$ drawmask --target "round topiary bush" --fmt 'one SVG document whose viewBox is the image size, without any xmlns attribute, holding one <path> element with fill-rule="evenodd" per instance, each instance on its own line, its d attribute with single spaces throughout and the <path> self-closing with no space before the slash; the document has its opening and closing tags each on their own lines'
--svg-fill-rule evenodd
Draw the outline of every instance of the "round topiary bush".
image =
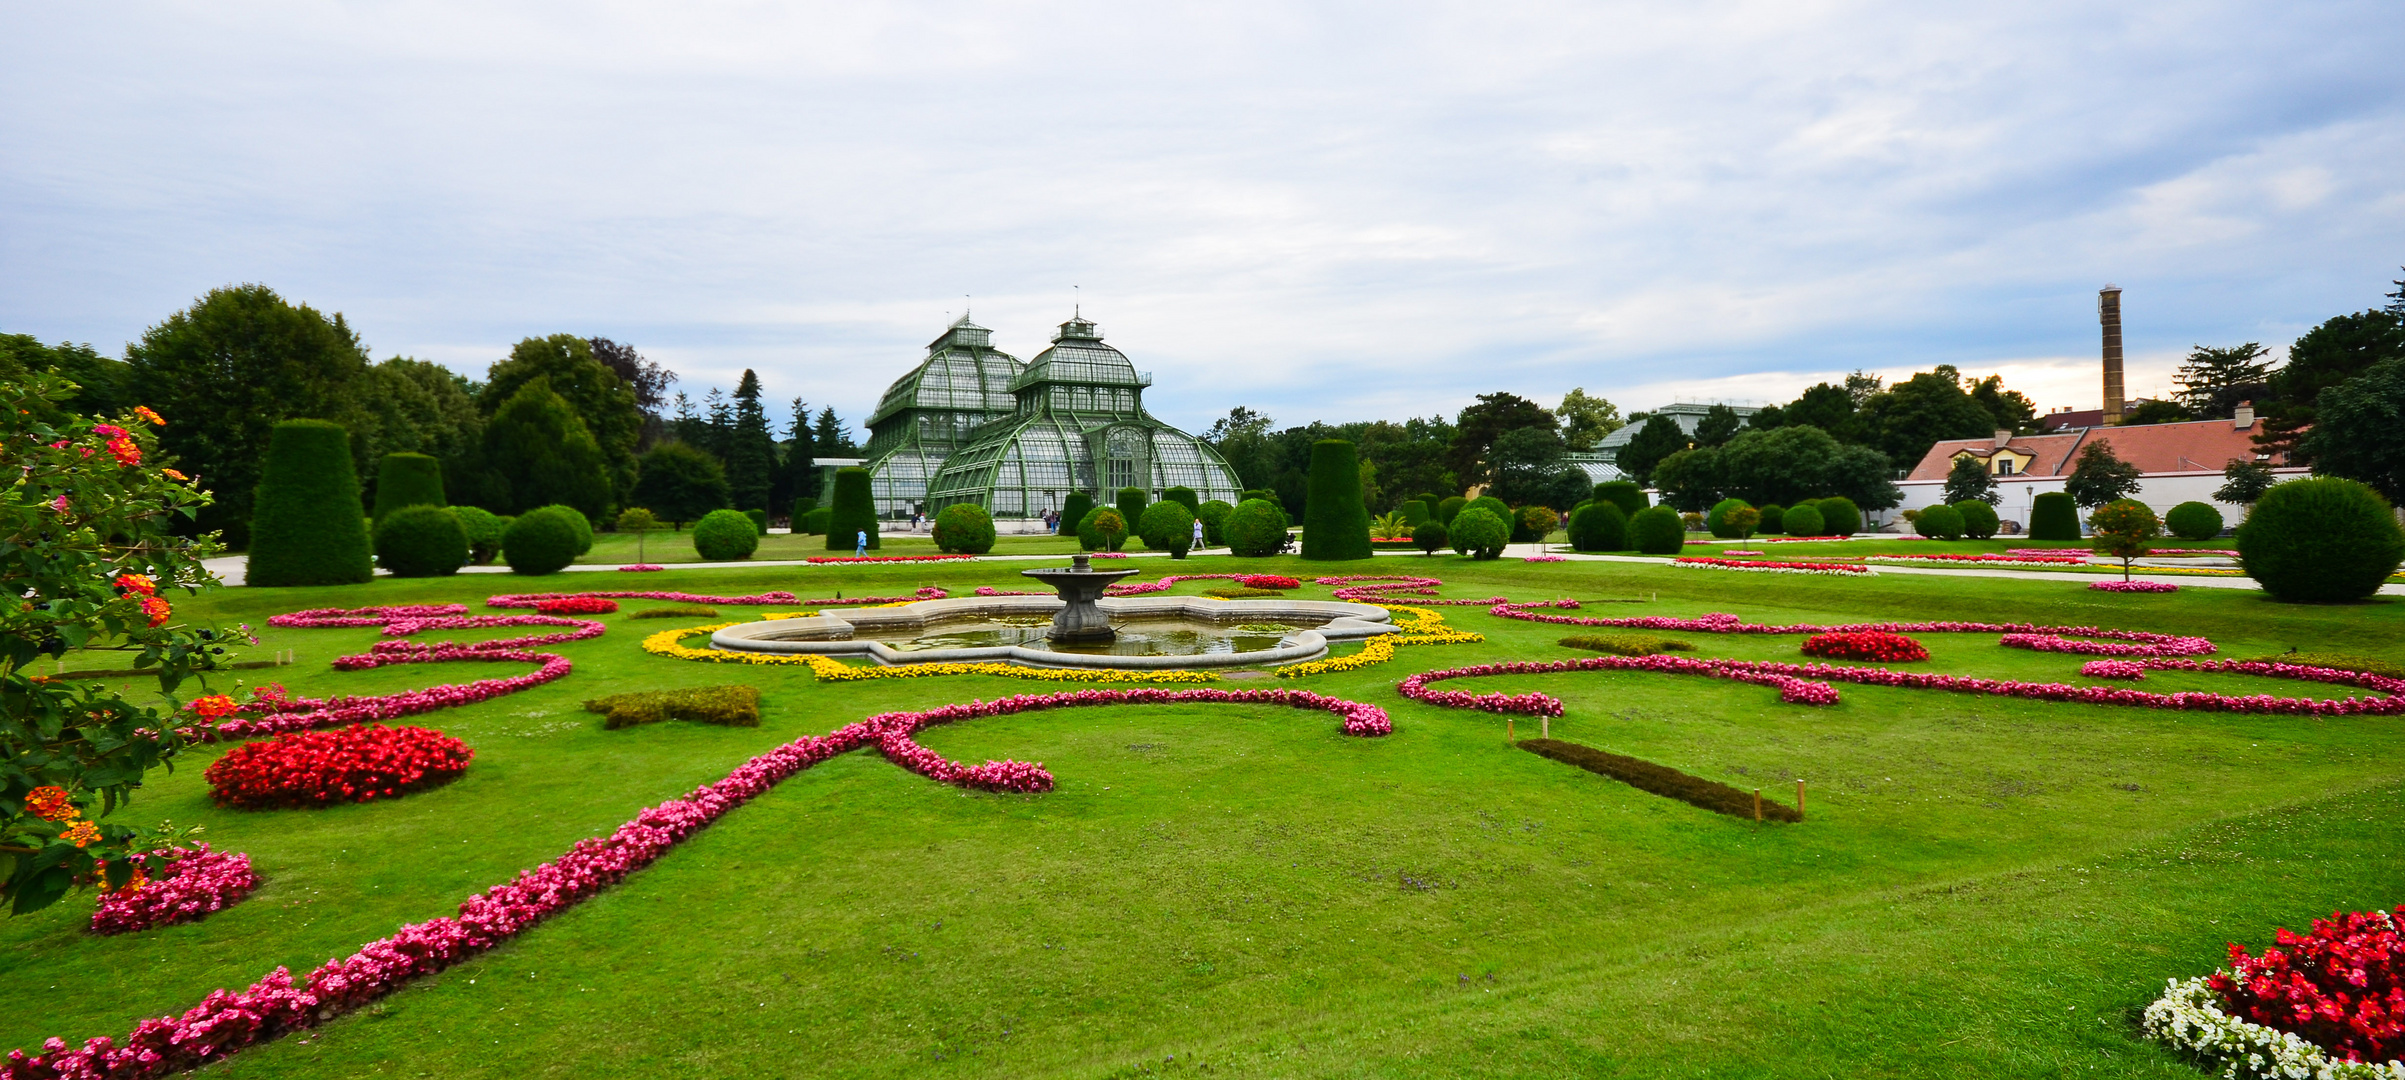
<svg viewBox="0 0 2405 1080">
<path fill-rule="evenodd" d="M 1782 523 L 1785 534 L 1794 537 L 1812 537 L 1825 535 L 1825 526 L 1817 504 L 1805 503 L 1787 509 L 1784 513 Z"/>
<path fill-rule="evenodd" d="M 1203 523 L 1205 528 L 1205 543 L 1211 547 L 1225 544 L 1224 525 L 1229 515 L 1233 513 L 1235 506 L 1223 500 L 1216 499 L 1203 502 L 1195 514 Z"/>
<path fill-rule="evenodd" d="M 2242 568 L 2274 598 L 2286 602 L 2331 602 L 2357 600 L 2374 595 L 2405 556 L 2405 534 L 2400 533 L 2389 504 L 2368 486 L 2342 478 L 2318 477 L 2275 484 L 2259 500 L 2235 533 Z"/>
<path fill-rule="evenodd" d="M 1964 535 L 1974 539 L 1990 539 L 2000 531 L 2001 522 L 1992 505 L 1980 499 L 1969 499 L 1954 504 L 1953 508 L 1962 518 Z"/>
<path fill-rule="evenodd" d="M 1750 504 L 1741 499 L 1727 498 L 1713 505 L 1706 514 L 1706 528 L 1714 537 L 1723 539 L 1738 538 L 1739 532 L 1728 519 L 1729 515 L 1738 510 L 1751 508 Z"/>
<path fill-rule="evenodd" d="M 1948 504 L 1937 504 L 1920 510 L 1912 523 L 1915 533 L 1923 537 L 1953 540 L 1963 538 L 1965 525 L 1962 515 Z"/>
<path fill-rule="evenodd" d="M 1286 539 L 1286 517 L 1280 509 L 1266 500 L 1248 499 L 1234 508 L 1223 525 L 1224 537 L 1233 554 L 1245 557 L 1261 557 L 1276 554 Z"/>
<path fill-rule="evenodd" d="M 1629 520 L 1629 538 L 1635 549 L 1644 554 L 1675 555 L 1682 550 L 1686 537 L 1686 526 L 1679 512 L 1668 506 L 1653 506 L 1642 511 Z"/>
<path fill-rule="evenodd" d="M 1454 496 L 1441 499 L 1435 511 L 1435 520 L 1448 525 L 1456 518 L 1461 510 L 1466 507 L 1468 500 L 1460 496 Z"/>
<path fill-rule="evenodd" d="M 2198 501 L 2188 501 L 2177 505 L 2165 515 L 2164 522 L 2167 531 L 2179 538 L 2194 541 L 2200 541 L 2217 537 L 2223 528 L 2224 520 L 2220 512 L 2210 504 Z"/>
<path fill-rule="evenodd" d="M 1618 504 L 1610 501 L 1590 502 L 1573 514 L 1568 532 L 1572 549 L 1583 552 L 1609 552 L 1625 550 L 1629 547 L 1627 540 L 1628 519 Z"/>
<path fill-rule="evenodd" d="M 2077 504 L 2069 494 L 2060 491 L 2037 494 L 2033 500 L 2028 533 L 2029 539 L 2036 541 L 2076 541 L 2082 538 Z"/>
<path fill-rule="evenodd" d="M 1446 547 L 1449 542 L 1449 531 L 1446 525 L 1440 521 L 1430 520 L 1417 525 L 1412 534 L 1412 542 L 1427 556 Z"/>
<path fill-rule="evenodd" d="M 1835 536 L 1851 536 L 1860 531 L 1862 524 L 1861 511 L 1851 499 L 1840 496 L 1816 501 L 1816 508 L 1822 517 L 1824 534 Z"/>
<path fill-rule="evenodd" d="M 1630 480 L 1615 480 L 1596 485 L 1593 496 L 1595 500 L 1611 502 L 1620 507 L 1626 517 L 1633 520 L 1634 516 L 1649 507 L 1642 486 Z"/>
<path fill-rule="evenodd" d="M 1478 508 L 1486 509 L 1509 526 L 1513 517 L 1513 513 L 1509 506 L 1495 496 L 1482 496 L 1468 502 L 1463 509 Z"/>
<path fill-rule="evenodd" d="M 1115 507 L 1097 506 L 1079 523 L 1077 531 L 1081 542 L 1087 550 L 1120 551 L 1129 531 L 1124 517 Z"/>
<path fill-rule="evenodd" d="M 469 561 L 477 565 L 489 565 L 500 552 L 507 521 L 490 512 L 474 506 L 458 506 L 449 508 L 465 529 L 469 545 Z"/>
<path fill-rule="evenodd" d="M 583 512 L 572 506 L 561 504 L 553 504 L 540 508 L 539 512 L 556 512 L 569 523 L 576 536 L 576 546 L 574 554 L 580 556 L 589 552 L 593 543 L 594 531 L 590 521 Z"/>
<path fill-rule="evenodd" d="M 749 558 L 758 547 L 759 533 L 750 518 L 742 512 L 731 510 L 715 510 L 705 515 L 692 528 L 693 545 L 698 555 L 705 561 L 730 561 Z"/>
<path fill-rule="evenodd" d="M 379 462 L 373 517 L 380 522 L 386 515 L 407 506 L 418 505 L 442 506 L 446 503 L 441 468 L 437 459 L 429 455 L 414 453 L 386 454 Z"/>
<path fill-rule="evenodd" d="M 454 574 L 471 556 L 467 529 L 449 508 L 419 503 L 390 511 L 375 526 L 374 539 L 378 564 L 397 577 L 427 577 Z"/>
<path fill-rule="evenodd" d="M 1170 552 L 1174 558 L 1183 559 L 1191 547 L 1195 519 L 1182 502 L 1165 499 L 1146 507 L 1137 527 L 1138 534 L 1148 548 Z"/>
<path fill-rule="evenodd" d="M 324 420 L 292 420 L 277 424 L 272 431 L 255 498 L 246 581 L 250 586 L 305 586 L 362 583 L 373 578 L 372 549 L 346 429 Z"/>
<path fill-rule="evenodd" d="M 937 514 L 931 537 L 941 552 L 977 555 L 990 552 L 996 541 L 996 531 L 990 516 L 982 506 L 972 503 L 959 503 L 945 508 Z"/>
<path fill-rule="evenodd" d="M 1769 504 L 1759 508 L 1760 518 L 1757 527 L 1757 533 L 1763 535 L 1778 535 L 1784 533 L 1784 519 L 1785 509 L 1777 504 Z"/>
<path fill-rule="evenodd" d="M 1491 510 L 1476 504 L 1471 505 L 1463 510 L 1448 527 L 1453 550 L 1476 559 L 1498 558 L 1512 536 L 1512 526 Z"/>
<path fill-rule="evenodd" d="M 503 558 L 515 573 L 527 575 L 544 575 L 557 572 L 572 563 L 577 554 L 578 534 L 575 520 L 552 507 L 520 514 L 505 531 L 503 542 Z"/>
</svg>

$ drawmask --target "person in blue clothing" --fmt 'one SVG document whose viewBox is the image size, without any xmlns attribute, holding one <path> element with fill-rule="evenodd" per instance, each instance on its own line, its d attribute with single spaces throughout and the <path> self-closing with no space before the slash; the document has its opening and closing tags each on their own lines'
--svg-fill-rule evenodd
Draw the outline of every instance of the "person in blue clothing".
<svg viewBox="0 0 2405 1080">
<path fill-rule="evenodd" d="M 864 557 L 866 553 L 866 542 L 867 538 L 864 530 L 856 532 L 856 544 L 855 557 Z"/>
</svg>

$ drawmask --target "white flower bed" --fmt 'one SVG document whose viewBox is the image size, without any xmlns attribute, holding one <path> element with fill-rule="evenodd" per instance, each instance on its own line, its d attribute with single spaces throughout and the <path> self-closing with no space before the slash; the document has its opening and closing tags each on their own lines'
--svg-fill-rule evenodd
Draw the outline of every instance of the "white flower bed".
<svg viewBox="0 0 2405 1080">
<path fill-rule="evenodd" d="M 2142 1025 L 2147 1036 L 2172 1047 L 2194 1053 L 2220 1065 L 2220 1076 L 2239 1080 L 2405 1080 L 2405 1062 L 2374 1064 L 2334 1059 L 2313 1044 L 2295 1035 L 2223 1013 L 2205 977 L 2169 980 L 2166 992 L 2144 1011 Z"/>
</svg>

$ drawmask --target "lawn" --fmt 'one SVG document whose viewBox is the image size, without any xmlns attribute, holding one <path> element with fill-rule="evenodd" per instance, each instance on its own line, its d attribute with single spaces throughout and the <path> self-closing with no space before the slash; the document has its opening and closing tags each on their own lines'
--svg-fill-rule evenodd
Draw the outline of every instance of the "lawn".
<svg viewBox="0 0 2405 1080">
<path fill-rule="evenodd" d="M 1809 820 L 1769 827 L 1703 812 L 1505 745 L 1503 718 L 1404 701 L 1393 683 L 1416 671 L 1496 660 L 1569 658 L 1561 629 L 1454 607 L 1444 617 L 1487 643 L 1404 647 L 1392 662 L 1299 684 L 1389 709 L 1392 736 L 1348 739 L 1325 713 L 1243 706 L 1122 706 L 1025 714 L 930 729 L 920 741 L 955 761 L 1040 760 L 1060 785 L 1043 796 L 964 793 L 857 751 L 795 776 L 616 887 L 505 945 L 318 1030 L 257 1048 L 209 1071 L 227 1076 L 1912 1076 L 2201 1076 L 2196 1067 L 2137 1038 L 2135 1016 L 2169 978 L 2209 971 L 2232 939 L 2254 945 L 2328 911 L 2396 905 L 2405 879 L 2395 822 L 2405 807 L 2405 720 L 2157 712 L 1843 685 L 1833 708 L 1783 705 L 1773 690 L 1718 680 L 1626 673 L 1494 677 L 1447 686 L 1553 693 L 1568 705 L 1552 734 L 1786 799 L 1809 781 Z M 677 622 L 632 619 L 632 600 L 603 637 L 556 647 L 577 669 L 557 684 L 411 721 L 463 738 L 478 756 L 460 781 L 395 801 L 312 812 L 214 809 L 199 774 L 220 749 L 203 748 L 153 780 L 126 814 L 206 824 L 205 840 L 251 855 L 267 883 L 245 903 L 197 924 L 106 939 L 80 933 L 89 894 L 0 925 L 0 1047 L 110 1034 L 286 964 L 300 971 L 420 920 L 781 743 L 873 714 L 1054 688 L 985 676 L 817 684 L 804 668 L 697 664 L 643 654 L 639 639 Z M 2303 648 L 2405 659 L 2405 603 L 2291 608 L 2231 589 L 2116 597 L 2060 582 L 1919 576 L 1842 579 L 1704 573 L 1636 563 L 1476 563 L 1451 557 L 1331 564 L 1214 558 L 1142 563 L 1142 581 L 1173 572 L 1431 573 L 1451 596 L 1582 597 L 1589 615 L 1737 613 L 1754 622 L 1949 619 L 2103 625 L 2209 636 L 2229 658 Z M 538 586 L 869 594 L 1024 584 L 1018 563 L 688 571 L 549 579 Z M 486 664 L 330 672 L 331 657 L 365 651 L 377 630 L 264 630 L 257 655 L 294 648 L 300 663 L 268 675 L 301 695 L 382 692 L 494 674 Z M 606 692 L 739 681 L 765 690 L 760 729 L 667 723 L 607 732 L 578 703 Z M 312 606 L 476 600 L 538 582 L 477 577 L 325 589 L 234 589 L 180 603 L 229 623 Z M 1930 635 L 1930 670 L 2076 682 L 2080 658 L 1997 648 L 1993 635 Z M 1795 659 L 1798 637 L 1676 634 L 1707 655 Z M 2161 672 L 2145 688 L 2307 694 L 2305 683 Z"/>
</svg>

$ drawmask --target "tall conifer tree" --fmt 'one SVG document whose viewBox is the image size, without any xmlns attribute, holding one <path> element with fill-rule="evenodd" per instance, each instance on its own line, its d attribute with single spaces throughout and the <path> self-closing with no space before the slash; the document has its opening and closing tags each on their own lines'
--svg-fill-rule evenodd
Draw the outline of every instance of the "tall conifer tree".
<svg viewBox="0 0 2405 1080">
<path fill-rule="evenodd" d="M 725 458 L 730 491 L 738 510 L 769 510 L 776 462 L 773 436 L 761 400 L 761 387 L 755 372 L 746 368 L 734 394 L 732 423 Z"/>
</svg>

